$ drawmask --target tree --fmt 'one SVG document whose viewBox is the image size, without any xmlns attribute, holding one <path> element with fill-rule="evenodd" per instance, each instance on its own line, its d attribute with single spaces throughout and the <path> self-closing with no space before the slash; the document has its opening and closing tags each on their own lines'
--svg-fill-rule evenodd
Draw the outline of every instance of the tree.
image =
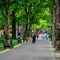
<svg viewBox="0 0 60 60">
<path fill-rule="evenodd" d="M 59 49 L 60 49 L 60 29 L 58 24 L 57 23 L 59 23 L 60 25 L 60 0 L 57 0 L 56 2 L 56 45 L 57 43 L 56 48 Z"/>
<path fill-rule="evenodd" d="M 60 22 L 60 0 L 55 1 L 57 0 L 53 1 L 51 2 L 53 2 L 52 5 L 52 36 L 53 44 L 56 49 L 60 49 L 60 30 L 59 26 Z"/>
<path fill-rule="evenodd" d="M 12 38 L 15 39 L 16 39 L 16 26 L 17 24 L 16 15 L 15 15 L 17 10 L 18 10 L 20 6 L 18 2 L 20 1 L 17 1 L 19 0 L 15 1 L 14 2 L 11 6 L 11 12 L 12 24 Z M 13 7 L 15 8 L 12 8 Z"/>
<path fill-rule="evenodd" d="M 6 0 L 3 1 L 1 0 L 0 6 L 1 4 L 0 8 L 1 6 L 2 13 L 5 19 L 6 19 L 5 30 L 5 35 L 7 36 L 5 36 L 8 41 L 9 37 L 9 30 L 10 22 L 10 18 L 11 14 L 13 18 L 12 20 L 14 20 L 11 22 L 16 22 L 16 17 L 15 18 L 16 10 L 19 10 L 17 8 L 21 7 L 20 6 L 18 2 L 21 0 L 16 0 L 18 1 L 14 0 L 8 0 L 4 1 Z M 12 34 L 15 39 L 16 37 L 16 23 L 13 25 L 12 24 L 13 28 L 12 26 L 12 31 L 14 31 Z M 13 8 L 12 9 L 12 7 L 13 7 Z M 15 27 L 14 28 L 14 26 L 15 26 Z"/>
<path fill-rule="evenodd" d="M 0 1 L 1 3 L 0 4 L 1 10 L 2 8 L 2 13 L 5 19 L 6 19 L 5 30 L 5 36 L 8 41 L 9 37 L 9 6 L 10 2 L 8 0 L 4 1 L 6 0 L 3 1 Z"/>
<path fill-rule="evenodd" d="M 53 1 L 52 4 L 52 39 L 54 47 L 56 46 L 56 39 L 55 36 L 56 38 L 55 31 L 56 26 L 55 28 L 56 24 L 55 26 L 56 20 L 56 1 Z"/>
<path fill-rule="evenodd" d="M 30 11 L 33 3 L 34 4 L 37 2 L 39 1 L 35 0 L 37 1 L 32 0 L 34 1 L 30 0 L 31 1 L 26 0 L 28 1 L 24 1 L 24 9 L 26 13 L 26 27 L 24 35 L 24 39 L 25 41 L 25 37 L 29 37 L 30 33 L 31 24 L 31 20 L 30 17 L 31 19 L 30 15 Z M 35 13 L 35 12 L 34 11 L 34 13 Z M 35 2 L 35 3 L 34 3 L 34 2 Z"/>
</svg>

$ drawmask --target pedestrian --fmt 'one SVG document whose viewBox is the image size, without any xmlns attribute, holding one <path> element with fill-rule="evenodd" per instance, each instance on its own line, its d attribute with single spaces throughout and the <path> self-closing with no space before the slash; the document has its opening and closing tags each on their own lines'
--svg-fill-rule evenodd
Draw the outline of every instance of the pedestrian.
<svg viewBox="0 0 60 60">
<path fill-rule="evenodd" d="M 26 37 L 26 45 L 28 43 L 29 39 L 30 38 Z"/>
<path fill-rule="evenodd" d="M 35 43 L 36 41 L 36 33 L 34 33 L 32 43 Z"/>
<path fill-rule="evenodd" d="M 39 35 L 38 31 L 36 35 L 36 36 L 38 40 Z"/>
<path fill-rule="evenodd" d="M 49 40 L 49 38 L 47 34 L 46 33 L 45 40 Z"/>
</svg>

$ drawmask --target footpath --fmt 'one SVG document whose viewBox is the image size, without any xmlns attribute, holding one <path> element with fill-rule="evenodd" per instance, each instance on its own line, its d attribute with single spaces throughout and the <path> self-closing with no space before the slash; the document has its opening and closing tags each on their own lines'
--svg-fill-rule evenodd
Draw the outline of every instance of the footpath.
<svg viewBox="0 0 60 60">
<path fill-rule="evenodd" d="M 0 60 L 55 60 L 55 56 L 53 51 L 51 47 L 51 43 L 50 45 L 49 41 L 37 39 L 35 44 L 34 44 L 30 42 L 26 44 L 25 42 L 23 45 L 22 45 L 12 49 L 6 52 L 0 54 Z"/>
</svg>

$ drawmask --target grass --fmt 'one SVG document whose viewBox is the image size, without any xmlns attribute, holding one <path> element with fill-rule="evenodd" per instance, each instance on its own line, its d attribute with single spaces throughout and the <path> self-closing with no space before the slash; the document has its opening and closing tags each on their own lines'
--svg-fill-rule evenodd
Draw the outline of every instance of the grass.
<svg viewBox="0 0 60 60">
<path fill-rule="evenodd" d="M 18 45 L 17 40 L 13 40 L 12 44 L 13 42 L 13 46 L 14 46 Z"/>
<path fill-rule="evenodd" d="M 0 51 L 3 51 L 4 49 L 4 47 L 2 43 L 0 43 Z"/>
</svg>

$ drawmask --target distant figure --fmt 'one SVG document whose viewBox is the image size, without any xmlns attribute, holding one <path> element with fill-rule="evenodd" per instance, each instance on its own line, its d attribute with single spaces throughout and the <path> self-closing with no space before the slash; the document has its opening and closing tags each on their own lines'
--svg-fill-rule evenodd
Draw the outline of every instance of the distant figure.
<svg viewBox="0 0 60 60">
<path fill-rule="evenodd" d="M 38 40 L 39 35 L 38 31 L 36 35 L 36 36 Z"/>
<path fill-rule="evenodd" d="M 45 39 L 45 40 L 49 40 L 48 34 L 46 34 Z"/>
<path fill-rule="evenodd" d="M 43 36 L 41 32 L 39 35 L 38 41 L 39 40 L 43 40 Z"/>
<path fill-rule="evenodd" d="M 34 33 L 32 43 L 35 43 L 36 41 L 36 33 Z"/>
<path fill-rule="evenodd" d="M 27 38 L 26 36 L 26 44 L 28 44 L 29 40 L 28 36 Z"/>
</svg>

